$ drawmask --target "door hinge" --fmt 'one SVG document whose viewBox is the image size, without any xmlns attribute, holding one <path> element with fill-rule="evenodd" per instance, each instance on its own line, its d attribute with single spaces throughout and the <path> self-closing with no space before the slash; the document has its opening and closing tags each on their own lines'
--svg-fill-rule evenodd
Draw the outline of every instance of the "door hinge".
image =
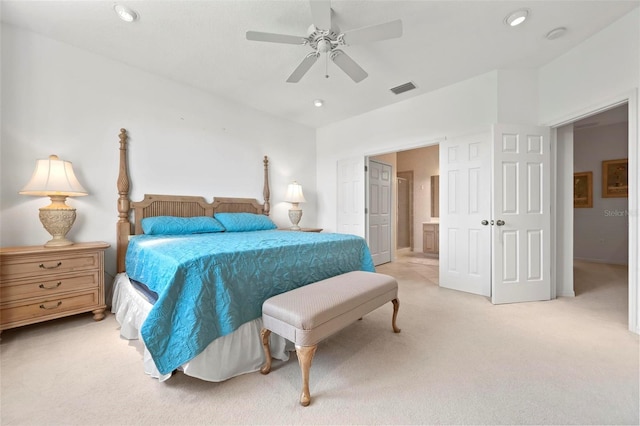
<svg viewBox="0 0 640 426">
<path fill-rule="evenodd" d="M 365 172 L 368 172 L 368 167 L 366 164 L 364 167 Z"/>
<path fill-rule="evenodd" d="M 365 207 L 364 211 L 365 209 L 365 214 L 368 214 L 368 208 Z"/>
</svg>

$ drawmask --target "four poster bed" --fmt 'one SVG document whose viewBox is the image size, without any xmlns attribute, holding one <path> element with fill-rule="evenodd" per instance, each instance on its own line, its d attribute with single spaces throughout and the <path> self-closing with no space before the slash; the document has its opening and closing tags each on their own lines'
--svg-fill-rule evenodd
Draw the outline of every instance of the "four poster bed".
<svg viewBox="0 0 640 426">
<path fill-rule="evenodd" d="M 214 198 L 210 204 L 203 197 L 164 195 L 145 195 L 143 201 L 133 202 L 129 199 L 129 180 L 127 160 L 127 134 L 125 129 L 120 129 L 120 158 L 118 182 L 117 273 L 114 283 L 112 309 L 121 327 L 121 336 L 127 339 L 142 339 L 144 346 L 144 369 L 146 373 L 161 380 L 167 380 L 177 368 L 191 376 L 210 381 L 221 381 L 237 375 L 259 370 L 265 359 L 260 337 L 262 302 L 271 296 L 327 278 L 355 270 L 375 271 L 369 250 L 364 239 L 351 235 L 324 233 L 310 233 L 278 230 L 269 217 L 270 206 L 269 202 L 268 159 L 264 157 L 263 203 L 247 198 Z M 286 361 L 293 345 L 273 333 L 270 342 L 273 357 Z"/>
</svg>

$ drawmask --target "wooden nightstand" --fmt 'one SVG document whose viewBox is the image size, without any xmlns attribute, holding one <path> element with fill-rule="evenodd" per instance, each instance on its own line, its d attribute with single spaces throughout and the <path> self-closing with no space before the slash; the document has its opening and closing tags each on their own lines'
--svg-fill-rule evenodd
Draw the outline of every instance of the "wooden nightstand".
<svg viewBox="0 0 640 426">
<path fill-rule="evenodd" d="M 98 321 L 104 318 L 105 305 L 104 284 L 104 251 L 110 246 L 106 242 L 93 242 L 91 243 L 79 243 L 69 246 L 53 248 L 46 248 L 42 246 L 33 246 L 0 248 L 0 330 L 6 329 L 90 311 L 94 313 L 94 320 Z"/>
<path fill-rule="evenodd" d="M 320 232 L 324 229 L 320 228 L 301 228 L 301 229 L 297 231 L 301 232 Z M 288 228 L 279 228 L 279 230 L 289 231 L 293 231 L 292 229 Z"/>
</svg>

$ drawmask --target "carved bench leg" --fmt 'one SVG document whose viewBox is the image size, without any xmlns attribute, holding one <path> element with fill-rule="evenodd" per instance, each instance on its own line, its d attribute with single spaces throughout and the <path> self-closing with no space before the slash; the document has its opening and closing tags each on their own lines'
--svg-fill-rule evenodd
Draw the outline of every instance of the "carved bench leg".
<svg viewBox="0 0 640 426">
<path fill-rule="evenodd" d="M 263 374 L 268 374 L 271 369 L 272 358 L 270 352 L 269 339 L 271 332 L 269 329 L 262 328 L 260 333 L 264 351 L 265 355 L 265 363 L 259 371 Z"/>
<path fill-rule="evenodd" d="M 317 348 L 317 345 L 309 346 L 300 346 L 296 345 L 296 351 L 302 374 L 302 393 L 300 399 L 300 404 L 303 406 L 308 406 L 310 402 L 309 381 L 309 372 L 315 352 Z"/>
<path fill-rule="evenodd" d="M 392 301 L 393 305 L 393 309 L 392 326 L 394 333 L 398 333 L 402 330 L 396 326 L 396 321 L 399 308 L 399 300 L 397 299 L 393 299 Z"/>
</svg>

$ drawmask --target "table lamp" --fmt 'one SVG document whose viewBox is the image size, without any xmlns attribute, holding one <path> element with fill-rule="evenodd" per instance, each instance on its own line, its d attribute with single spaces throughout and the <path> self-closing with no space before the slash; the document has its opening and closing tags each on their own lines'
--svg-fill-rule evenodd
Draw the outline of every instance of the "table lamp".
<svg viewBox="0 0 640 426">
<path fill-rule="evenodd" d="M 295 181 L 287 186 L 288 187 L 285 198 L 285 201 L 291 203 L 292 206 L 288 213 L 289 214 L 289 218 L 292 224 L 290 228 L 292 230 L 299 230 L 301 229 L 298 224 L 302 216 L 302 210 L 299 206 L 299 203 L 306 202 L 303 193 L 301 185 Z"/>
<path fill-rule="evenodd" d="M 50 196 L 51 204 L 40 209 L 39 217 L 45 229 L 54 237 L 44 245 L 46 247 L 56 247 L 72 245 L 74 243 L 65 238 L 76 218 L 76 209 L 65 204 L 66 198 L 70 196 L 85 196 L 87 192 L 78 181 L 74 173 L 71 162 L 60 160 L 56 155 L 52 155 L 47 159 L 37 160 L 36 167 L 31 179 L 19 193 L 24 195 L 39 196 Z"/>
</svg>

